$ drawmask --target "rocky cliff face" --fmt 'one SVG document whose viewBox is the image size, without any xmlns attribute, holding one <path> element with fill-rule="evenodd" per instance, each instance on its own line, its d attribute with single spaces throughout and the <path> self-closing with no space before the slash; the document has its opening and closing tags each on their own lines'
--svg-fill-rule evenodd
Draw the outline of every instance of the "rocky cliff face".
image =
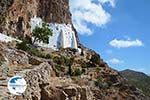
<svg viewBox="0 0 150 100">
<path fill-rule="evenodd" d="M 70 23 L 71 25 L 71 14 L 69 11 L 69 1 L 67 0 L 1 0 L 0 3 L 0 32 L 6 33 L 15 37 L 21 37 L 26 35 L 30 35 L 31 31 L 30 33 L 31 28 L 30 23 L 31 18 L 35 17 L 33 16 L 41 17 L 45 22 L 52 23 Z"/>
<path fill-rule="evenodd" d="M 148 100 L 140 90 L 133 86 L 129 85 L 125 79 L 121 77 L 119 73 L 108 66 L 99 56 L 99 55 L 92 51 L 86 49 L 83 54 L 79 54 L 76 50 L 72 49 L 63 49 L 59 51 L 51 53 L 47 53 L 51 56 L 44 56 L 38 55 L 35 56 L 21 50 L 16 49 L 15 43 L 0 43 L 0 60 L 1 58 L 0 67 L 0 99 L 5 100 Z M 15 96 L 9 93 L 7 86 L 8 79 L 15 75 L 19 75 L 24 77 L 27 82 L 27 89 L 23 94 L 19 96 Z M 44 53 L 50 49 L 45 50 L 43 47 L 40 53 Z"/>
</svg>

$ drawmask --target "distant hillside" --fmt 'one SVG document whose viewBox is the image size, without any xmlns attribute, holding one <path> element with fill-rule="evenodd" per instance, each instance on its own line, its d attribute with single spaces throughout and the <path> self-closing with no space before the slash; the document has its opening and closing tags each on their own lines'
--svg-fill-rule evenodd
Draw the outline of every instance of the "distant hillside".
<svg viewBox="0 0 150 100">
<path fill-rule="evenodd" d="M 120 72 L 122 76 L 126 78 L 129 82 L 130 83 L 135 86 L 142 90 L 143 90 L 144 94 L 150 97 L 150 76 L 147 75 L 141 72 L 138 72 L 131 70 L 128 69 Z"/>
</svg>

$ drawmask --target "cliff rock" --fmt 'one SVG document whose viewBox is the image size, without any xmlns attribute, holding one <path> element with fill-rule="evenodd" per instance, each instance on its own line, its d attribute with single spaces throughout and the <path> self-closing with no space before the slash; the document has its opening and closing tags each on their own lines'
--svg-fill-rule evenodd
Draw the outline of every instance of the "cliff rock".
<svg viewBox="0 0 150 100">
<path fill-rule="evenodd" d="M 0 99 L 5 100 L 115 100 L 150 100 L 140 90 L 135 87 L 131 85 L 116 71 L 112 69 L 101 59 L 99 55 L 94 52 L 87 49 L 84 51 L 84 55 L 79 54 L 76 50 L 72 49 L 63 49 L 59 51 L 55 51 L 51 53 L 51 57 L 42 58 L 45 56 L 37 56 L 31 55 L 27 52 L 13 48 L 6 43 L 2 43 L 0 49 L 2 50 L 0 54 L 0 58 L 2 59 L 0 67 L 1 74 L 0 77 Z M 18 96 L 13 95 L 8 91 L 7 86 L 8 79 L 15 75 L 19 75 L 24 77 L 27 83 L 27 89 L 22 95 Z M 35 64 L 34 61 L 40 62 Z M 71 67 L 71 72 L 69 71 Z M 40 51 L 43 52 L 45 51 Z"/>
</svg>

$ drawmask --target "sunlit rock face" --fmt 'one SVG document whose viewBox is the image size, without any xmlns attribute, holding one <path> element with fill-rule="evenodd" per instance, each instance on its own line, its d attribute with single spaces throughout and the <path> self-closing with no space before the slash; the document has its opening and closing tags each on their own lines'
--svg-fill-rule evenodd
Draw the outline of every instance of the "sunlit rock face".
<svg viewBox="0 0 150 100">
<path fill-rule="evenodd" d="M 75 33 L 72 28 L 71 24 L 63 24 L 53 23 L 49 23 L 49 28 L 52 30 L 53 34 L 52 36 L 49 36 L 49 42 L 48 44 L 38 43 L 36 43 L 40 46 L 43 46 L 51 48 L 55 50 L 59 49 L 60 48 L 69 48 L 67 47 L 77 49 L 77 42 L 76 38 Z M 35 17 L 31 19 L 31 28 L 32 30 L 37 26 L 41 27 L 42 25 L 42 19 L 40 18 Z"/>
</svg>

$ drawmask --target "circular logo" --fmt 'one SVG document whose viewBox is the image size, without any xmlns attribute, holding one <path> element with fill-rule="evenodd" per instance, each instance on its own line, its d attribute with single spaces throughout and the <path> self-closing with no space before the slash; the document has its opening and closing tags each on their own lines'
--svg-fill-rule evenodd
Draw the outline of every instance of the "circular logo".
<svg viewBox="0 0 150 100">
<path fill-rule="evenodd" d="M 8 88 L 10 92 L 11 93 L 15 95 L 20 95 L 24 92 L 25 92 L 27 85 L 25 79 L 21 76 L 15 76 L 11 78 L 10 78 L 8 82 Z"/>
</svg>

